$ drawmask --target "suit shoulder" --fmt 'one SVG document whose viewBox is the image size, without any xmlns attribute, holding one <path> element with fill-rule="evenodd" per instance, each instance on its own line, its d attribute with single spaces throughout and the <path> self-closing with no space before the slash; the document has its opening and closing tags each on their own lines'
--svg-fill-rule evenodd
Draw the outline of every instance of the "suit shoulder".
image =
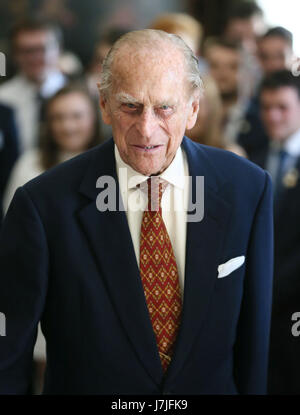
<svg viewBox="0 0 300 415">
<path fill-rule="evenodd" d="M 0 87 L 0 97 L 1 101 L 2 99 L 6 100 L 6 99 L 15 97 L 16 98 L 15 94 L 17 91 L 22 82 L 21 83 L 21 78 L 18 76 L 16 76 L 4 82 Z"/>
<path fill-rule="evenodd" d="M 36 177 L 31 180 L 24 185 L 25 189 L 31 192 L 35 192 L 47 188 L 51 188 L 55 187 L 56 190 L 63 189 L 64 191 L 71 188 L 79 183 L 82 178 L 82 175 L 95 155 L 98 153 L 100 145 L 99 145 L 83 153 L 53 167 Z"/>
<path fill-rule="evenodd" d="M 252 180 L 265 181 L 265 170 L 260 167 L 251 161 L 228 150 L 221 149 L 199 144 L 201 150 L 208 159 L 218 173 L 225 179 L 235 182 L 235 181 Z"/>
<path fill-rule="evenodd" d="M 4 118 L 2 119 L 6 119 L 6 117 L 11 117 L 13 113 L 13 108 L 8 105 L 1 102 L 0 103 L 0 116 Z"/>
<path fill-rule="evenodd" d="M 264 170 L 250 161 L 233 153 L 230 151 L 216 148 L 192 142 L 191 140 L 184 140 L 184 148 L 187 153 L 189 161 L 193 167 L 193 172 L 204 177 L 208 188 L 217 192 L 227 200 L 242 199 L 250 205 L 257 205 L 260 198 L 264 193 L 265 189 L 270 187 L 270 179 Z"/>
</svg>

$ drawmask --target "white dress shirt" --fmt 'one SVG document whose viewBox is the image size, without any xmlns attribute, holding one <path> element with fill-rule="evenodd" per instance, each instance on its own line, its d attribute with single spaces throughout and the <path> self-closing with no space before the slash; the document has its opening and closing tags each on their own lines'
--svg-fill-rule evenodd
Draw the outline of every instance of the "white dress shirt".
<svg viewBox="0 0 300 415">
<path fill-rule="evenodd" d="M 287 153 L 288 157 L 287 157 L 283 167 L 284 173 L 294 167 L 300 155 L 300 129 L 299 129 L 289 137 L 285 140 L 283 144 L 275 141 L 271 141 L 269 153 L 267 159 L 266 170 L 270 173 L 273 180 L 276 176 L 277 171 L 279 166 L 279 160 L 278 155 L 280 150 L 284 150 Z"/>
<path fill-rule="evenodd" d="M 53 95 L 56 91 L 65 85 L 66 79 L 64 75 L 58 71 L 52 71 L 47 77 L 44 83 L 39 87 L 22 75 L 17 75 L 10 80 L 2 84 L 0 88 L 0 102 L 6 104 L 14 109 L 20 140 L 20 150 L 23 151 L 31 148 L 36 145 L 39 131 L 39 125 L 40 103 L 38 99 L 38 92 L 41 97 L 46 99 Z"/>
<path fill-rule="evenodd" d="M 284 143 L 283 148 L 289 155 L 297 157 L 300 155 L 300 129 L 299 129 L 287 139 Z"/>
<path fill-rule="evenodd" d="M 187 211 L 188 205 L 189 186 L 188 175 L 189 175 L 187 159 L 185 154 L 179 146 L 173 161 L 163 173 L 158 176 L 170 183 L 169 184 L 163 194 L 161 203 L 162 211 L 162 216 L 171 242 L 177 265 L 181 290 L 182 294 L 184 289 L 185 264 L 186 248 Z M 131 236 L 138 265 L 139 265 L 140 235 L 143 212 L 147 204 L 147 196 L 136 186 L 149 178 L 142 175 L 134 170 L 121 159 L 118 149 L 115 144 L 115 153 L 116 165 L 120 189 Z"/>
</svg>

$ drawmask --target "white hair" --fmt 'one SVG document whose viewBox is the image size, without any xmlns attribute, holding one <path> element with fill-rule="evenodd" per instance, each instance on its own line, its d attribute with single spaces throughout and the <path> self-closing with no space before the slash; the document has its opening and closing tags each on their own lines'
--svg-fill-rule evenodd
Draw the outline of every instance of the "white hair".
<svg viewBox="0 0 300 415">
<path fill-rule="evenodd" d="M 198 90 L 200 94 L 203 90 L 203 86 L 198 65 L 198 60 L 192 51 L 180 37 L 174 34 L 170 34 L 160 30 L 146 29 L 142 30 L 129 32 L 119 38 L 112 47 L 103 62 L 100 78 L 99 90 L 101 95 L 106 98 L 107 98 L 110 92 L 112 84 L 112 67 L 116 53 L 120 50 L 123 45 L 132 46 L 136 48 L 135 49 L 148 47 L 153 49 L 156 45 L 157 47 L 158 51 L 162 41 L 168 42 L 176 46 L 178 50 L 182 52 L 186 66 L 187 81 L 190 85 L 192 92 Z"/>
</svg>

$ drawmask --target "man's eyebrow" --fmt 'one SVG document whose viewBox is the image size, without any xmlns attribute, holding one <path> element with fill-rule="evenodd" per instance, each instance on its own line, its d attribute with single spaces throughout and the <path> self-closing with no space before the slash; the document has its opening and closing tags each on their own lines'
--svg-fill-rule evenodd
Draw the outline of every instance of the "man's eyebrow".
<svg viewBox="0 0 300 415">
<path fill-rule="evenodd" d="M 170 100 L 164 100 L 156 103 L 158 104 L 155 105 L 160 106 L 164 106 L 175 107 L 176 105 L 175 100 L 174 102 L 171 98 Z"/>
<path fill-rule="evenodd" d="M 141 103 L 135 98 L 129 94 L 125 92 L 120 92 L 116 94 L 115 97 L 118 102 L 128 104 L 141 105 Z M 164 105 L 172 107 L 176 107 L 177 103 L 171 98 L 169 99 L 155 102 L 155 106 L 164 106 Z"/>
<path fill-rule="evenodd" d="M 117 93 L 115 97 L 116 97 L 116 100 L 122 103 L 140 104 L 138 100 L 130 95 L 124 92 L 119 92 L 121 93 Z"/>
</svg>

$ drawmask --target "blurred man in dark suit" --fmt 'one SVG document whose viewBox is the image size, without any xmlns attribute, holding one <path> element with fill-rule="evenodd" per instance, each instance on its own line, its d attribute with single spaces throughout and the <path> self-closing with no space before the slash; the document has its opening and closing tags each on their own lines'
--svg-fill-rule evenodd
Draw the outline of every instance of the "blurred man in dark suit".
<svg viewBox="0 0 300 415">
<path fill-rule="evenodd" d="M 273 27 L 257 39 L 257 57 L 262 73 L 260 78 L 264 77 L 273 72 L 283 70 L 291 70 L 293 54 L 293 36 L 291 32 L 282 27 Z M 260 112 L 259 85 L 255 85 L 255 89 L 252 93 L 253 95 L 246 109 L 238 138 L 238 143 L 244 148 L 251 159 L 253 153 L 255 154 L 258 150 L 264 147 L 268 141 L 268 137 L 261 119 Z"/>
<path fill-rule="evenodd" d="M 60 53 L 61 37 L 61 32 L 54 24 L 35 18 L 29 18 L 19 22 L 13 27 L 10 37 L 12 52 L 18 71 L 14 77 L 0 85 L 0 102 L 13 108 L 15 112 L 16 121 L 20 139 L 20 151 L 31 148 L 38 143 L 40 121 L 43 120 L 43 104 L 45 100 L 49 98 L 57 91 L 66 84 L 67 79 L 58 68 L 58 61 Z"/>
<path fill-rule="evenodd" d="M 300 384 L 299 339 L 292 334 L 293 314 L 300 311 L 300 178 L 300 79 L 293 76 L 290 71 L 284 70 L 269 75 L 262 83 L 260 95 L 262 121 L 269 136 L 269 142 L 252 156 L 252 160 L 269 171 L 273 179 L 274 189 L 275 256 L 273 312 L 270 351 L 269 393 L 280 394 L 300 393 Z"/>
</svg>

